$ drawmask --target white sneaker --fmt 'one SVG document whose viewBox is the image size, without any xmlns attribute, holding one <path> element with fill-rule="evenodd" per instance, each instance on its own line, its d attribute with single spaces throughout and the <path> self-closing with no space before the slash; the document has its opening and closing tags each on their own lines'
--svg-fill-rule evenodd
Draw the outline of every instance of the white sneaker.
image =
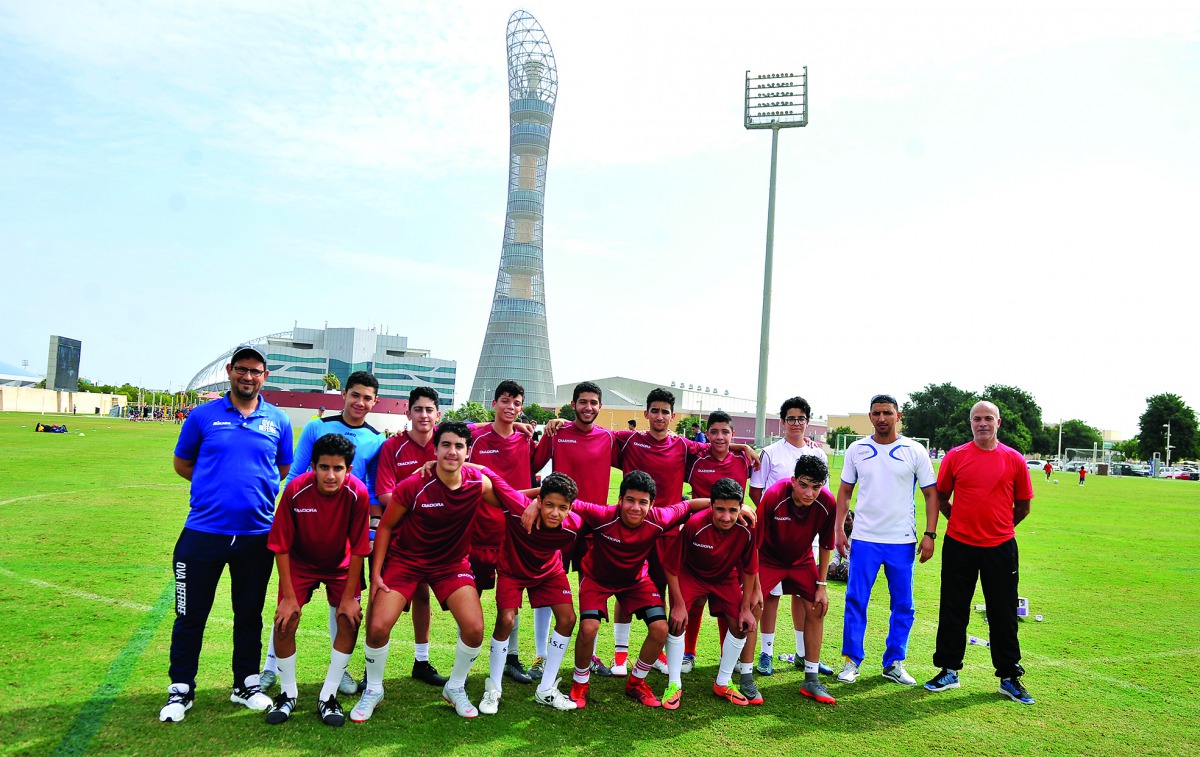
<svg viewBox="0 0 1200 757">
<path fill-rule="evenodd" d="M 273 705 L 271 698 L 260 690 L 258 673 L 245 677 L 244 686 L 234 686 L 230 697 L 230 702 L 241 704 L 254 711 L 265 711 Z"/>
<path fill-rule="evenodd" d="M 621 664 L 617 664 L 614 659 L 614 664 L 610 666 L 611 675 L 614 677 L 624 677 L 628 675 L 628 667 L 627 663 Z"/>
<path fill-rule="evenodd" d="M 348 696 L 357 694 L 360 690 L 358 682 L 350 675 L 348 671 L 344 671 L 338 689 L 339 692 Z"/>
<path fill-rule="evenodd" d="M 384 697 L 384 692 L 381 688 L 379 691 L 373 691 L 368 688 L 363 693 L 359 701 L 352 710 L 350 714 L 350 718 L 352 722 L 364 722 L 370 719 L 375 708 Z"/>
<path fill-rule="evenodd" d="M 478 706 L 479 712 L 490 715 L 497 714 L 502 692 L 498 690 L 490 677 L 485 679 L 485 688 L 483 696 Z"/>
<path fill-rule="evenodd" d="M 857 679 L 859 675 L 859 666 L 852 661 L 847 659 L 841 672 L 837 675 L 836 680 L 842 683 L 854 683 Z"/>
<path fill-rule="evenodd" d="M 883 671 L 882 677 L 903 686 L 910 687 L 915 686 L 917 682 L 906 670 L 902 661 L 897 661 Z"/>
<path fill-rule="evenodd" d="M 666 660 L 659 656 L 651 666 L 652 669 L 662 674 L 667 675 L 669 674 L 669 669 Z"/>
<path fill-rule="evenodd" d="M 167 704 L 162 707 L 159 714 L 160 722 L 181 722 L 185 717 L 187 710 L 192 707 L 194 695 L 188 684 L 174 683 L 168 687 L 169 698 Z"/>
<path fill-rule="evenodd" d="M 563 694 L 559 689 L 561 678 L 555 680 L 553 686 L 546 690 L 536 690 L 534 696 L 534 700 L 539 703 L 561 711 L 576 710 L 578 705 L 567 696 Z"/>
<path fill-rule="evenodd" d="M 444 700 L 455 708 L 456 712 L 460 717 L 469 718 L 475 718 L 479 713 L 475 706 L 471 704 L 463 688 L 451 689 L 448 682 L 442 690 L 442 695 Z"/>
<path fill-rule="evenodd" d="M 695 664 L 695 657 L 693 656 L 685 655 L 682 660 L 681 669 L 681 674 L 687 674 L 693 671 Z"/>
</svg>

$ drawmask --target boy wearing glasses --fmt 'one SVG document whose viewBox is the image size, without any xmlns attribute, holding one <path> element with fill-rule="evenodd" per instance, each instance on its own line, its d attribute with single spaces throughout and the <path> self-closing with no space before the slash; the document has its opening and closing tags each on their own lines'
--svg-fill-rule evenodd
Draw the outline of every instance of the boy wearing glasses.
<svg viewBox="0 0 1200 757">
<path fill-rule="evenodd" d="M 827 464 L 827 457 L 818 444 L 806 438 L 806 430 L 811 414 L 811 406 L 803 397 L 795 396 L 785 401 L 779 409 L 785 436 L 762 450 L 760 467 L 750 474 L 750 496 L 755 505 L 759 504 L 764 491 L 776 483 L 791 478 L 798 458 L 807 455 L 815 456 Z M 782 592 L 781 586 L 764 583 L 761 587 L 765 594 L 761 623 L 761 653 L 756 670 L 763 675 L 773 675 L 773 652 L 779 602 Z M 796 648 L 795 665 L 802 666 L 805 653 L 804 637 L 805 615 L 803 603 L 792 601 L 792 614 L 795 631 Z M 829 675 L 834 672 L 822 663 L 820 672 Z"/>
</svg>

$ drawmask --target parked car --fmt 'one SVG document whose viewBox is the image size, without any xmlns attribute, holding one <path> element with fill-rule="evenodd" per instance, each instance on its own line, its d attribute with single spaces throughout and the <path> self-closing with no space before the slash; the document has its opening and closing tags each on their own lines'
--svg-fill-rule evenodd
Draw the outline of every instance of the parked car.
<svg viewBox="0 0 1200 757">
<path fill-rule="evenodd" d="M 1045 465 L 1045 461 L 1036 459 L 1027 460 L 1027 466 L 1029 470 L 1042 470 Z"/>
<path fill-rule="evenodd" d="M 1180 471 L 1178 468 L 1171 466 L 1165 466 L 1159 469 L 1158 476 L 1160 478 L 1175 478 Z"/>
</svg>

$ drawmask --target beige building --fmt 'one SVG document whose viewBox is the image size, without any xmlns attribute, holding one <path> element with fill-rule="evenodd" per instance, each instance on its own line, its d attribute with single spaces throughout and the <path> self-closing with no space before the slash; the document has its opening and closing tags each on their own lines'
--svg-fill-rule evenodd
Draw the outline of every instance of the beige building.
<svg viewBox="0 0 1200 757">
<path fill-rule="evenodd" d="M 59 413 L 85 415 L 109 415 L 113 407 L 126 407 L 127 396 L 89 392 L 77 392 L 59 391 L 29 387 L 18 387 L 0 386 L 0 412 Z"/>
</svg>

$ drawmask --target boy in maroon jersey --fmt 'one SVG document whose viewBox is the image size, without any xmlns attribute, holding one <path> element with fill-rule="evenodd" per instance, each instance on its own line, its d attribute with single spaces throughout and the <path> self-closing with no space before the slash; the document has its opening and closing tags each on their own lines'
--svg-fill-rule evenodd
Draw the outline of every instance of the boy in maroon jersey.
<svg viewBox="0 0 1200 757">
<path fill-rule="evenodd" d="M 534 455 L 532 470 L 539 471 L 548 463 L 552 463 L 554 471 L 564 473 L 577 483 L 579 501 L 606 504 L 610 496 L 611 463 L 616 445 L 614 432 L 594 424 L 603 406 L 601 388 L 593 382 L 585 381 L 574 386 L 571 406 L 576 418 L 565 426 L 559 418 L 550 421 Z M 531 677 L 540 678 L 547 655 L 546 641 L 549 633 L 551 616 L 548 608 L 534 608 L 534 621 L 537 656 L 529 671 Z M 591 537 L 578 540 L 572 551 L 562 553 L 564 566 L 578 571 Z M 608 677 L 612 673 L 595 654 L 593 649 L 592 673 Z"/>
<path fill-rule="evenodd" d="M 657 496 L 653 499 L 656 505 L 671 505 L 683 500 L 683 486 L 688 455 L 701 456 L 709 451 L 709 446 L 672 434 L 675 398 L 672 392 L 662 388 L 655 388 L 648 394 L 644 414 L 649 422 L 650 430 L 642 432 L 617 431 L 618 447 L 612 464 L 626 473 L 635 470 L 645 471 L 651 476 L 657 486 Z M 627 674 L 627 657 L 631 616 L 625 608 L 618 606 L 613 626 L 615 647 L 613 674 L 619 676 Z M 670 550 L 671 541 L 678 533 L 672 531 L 650 556 L 650 575 L 661 594 L 666 588 L 666 579 L 661 567 L 662 555 Z M 749 456 L 757 464 L 757 457 L 752 449 L 741 443 L 730 447 Z M 662 672 L 666 672 L 665 656 L 654 665 Z"/>
<path fill-rule="evenodd" d="M 504 480 L 513 490 L 524 490 L 532 485 L 531 461 L 534 447 L 530 435 L 513 428 L 523 410 L 524 388 L 513 380 L 504 380 L 496 388 L 492 405 L 496 420 L 492 424 L 470 425 L 473 437 L 469 459 L 470 463 L 484 466 Z M 475 520 L 471 537 L 470 564 L 479 593 L 496 587 L 496 574 L 505 537 L 505 512 L 494 508 L 481 508 Z M 503 672 L 518 683 L 529 684 L 533 680 L 520 661 L 518 652 L 519 616 L 514 613 L 511 634 L 506 643 L 508 653 Z"/>
<path fill-rule="evenodd" d="M 398 484 L 426 463 L 437 459 L 432 439 L 440 415 L 438 391 L 426 386 L 413 388 L 409 395 L 408 415 L 412 427 L 387 439 L 378 453 L 375 483 L 376 495 L 382 509 L 372 512 L 372 529 L 377 525 Z M 415 652 L 411 677 L 434 686 L 444 686 L 447 681 L 429 661 L 431 613 L 428 585 L 420 584 L 410 600 L 410 611 L 414 630 Z"/>
<path fill-rule="evenodd" d="M 729 632 L 723 643 L 720 665 L 713 690 L 716 695 L 736 705 L 748 705 L 752 696 L 761 705 L 762 699 L 756 689 L 746 696 L 731 680 L 735 665 L 743 654 L 746 638 L 757 626 L 756 597 L 761 608 L 761 593 L 757 591 L 758 556 L 754 531 L 738 522 L 745 490 L 731 478 L 722 478 L 711 486 L 711 510 L 694 513 L 684 525 L 666 568 L 671 601 L 668 636 L 666 642 L 669 682 L 662 700 L 663 708 L 676 709 L 680 706 L 682 690 L 681 677 L 684 648 L 683 634 L 690 621 L 690 609 L 709 601 L 712 615 L 726 618 Z"/>
<path fill-rule="evenodd" d="M 651 507 L 656 491 L 654 480 L 644 471 L 632 471 L 624 477 L 620 490 L 620 504 L 612 507 L 576 502 L 573 510 L 594 534 L 594 545 L 584 558 L 579 601 L 581 620 L 575 651 L 576 663 L 571 698 L 580 709 L 586 706 L 590 679 L 591 653 L 600 622 L 607 617 L 607 600 L 614 595 L 620 605 L 646 622 L 648 632 L 635 666 L 626 682 L 626 694 L 646 706 L 657 707 L 661 704 L 646 683 L 646 676 L 661 652 L 668 630 L 662 597 L 647 573 L 646 560 L 661 535 L 679 526 L 691 512 L 709 506 L 707 499 L 676 503 L 666 507 Z M 531 525 L 534 511 L 532 506 L 526 510 L 526 526 Z"/>
<path fill-rule="evenodd" d="M 821 645 L 823 638 L 823 621 L 828 609 L 827 574 L 831 551 L 835 545 L 833 532 L 837 502 L 825 486 L 829 469 L 822 458 L 812 455 L 802 455 L 796 460 L 793 478 L 780 480 L 764 491 L 759 502 L 757 528 L 760 586 L 771 587 L 782 582 L 784 593 L 799 597 L 807 603 L 805 619 L 805 679 L 799 691 L 802 695 L 827 704 L 834 704 L 835 700 L 818 678 Z M 811 544 L 819 534 L 819 563 L 814 563 Z"/>
<path fill-rule="evenodd" d="M 470 454 L 471 432 L 464 423 L 452 422 L 441 424 L 433 435 L 437 458 L 434 478 L 408 477 L 397 486 L 376 532 L 371 564 L 371 590 L 367 618 L 366 664 L 367 686 L 350 719 L 360 723 L 370 718 L 377 704 L 383 699 L 383 677 L 391 629 L 421 583 L 430 586 L 442 607 L 451 611 L 460 630 L 454 665 L 441 696 L 463 717 L 474 718 L 478 713 L 467 697 L 464 684 L 484 638 L 482 610 L 468 561 L 471 528 L 478 509 L 485 503 L 498 506 L 497 490 L 515 499 L 520 496 L 509 489 L 497 475 L 462 465 Z"/>
<path fill-rule="evenodd" d="M 707 424 L 709 451 L 700 455 L 688 455 L 686 471 L 686 482 L 691 486 L 691 497 L 708 498 L 714 484 L 721 479 L 730 477 L 744 492 L 751 467 L 751 462 L 744 452 L 731 450 L 734 436 L 731 417 L 725 411 L 717 410 L 710 414 Z M 698 636 L 703 616 L 705 598 L 702 594 L 690 609 L 686 631 L 682 672 L 689 673 L 694 667 Z M 728 631 L 724 615 L 715 613 L 718 619 L 719 639 L 725 639 Z"/>
<path fill-rule="evenodd" d="M 490 674 L 478 709 L 485 714 L 495 714 L 498 708 L 507 660 L 507 648 L 515 615 L 522 602 L 522 595 L 528 592 L 530 604 L 534 609 L 549 608 L 555 621 L 554 634 L 550 640 L 542 677 L 534 697 L 537 702 L 561 710 L 576 710 L 576 704 L 558 689 L 558 676 L 576 621 L 572 591 L 560 558 L 561 550 L 571 548 L 580 537 L 583 527 L 579 516 L 570 511 L 578 493 L 575 484 L 566 474 L 555 472 L 544 478 L 538 494 L 536 528 L 528 532 L 522 524 L 522 517 L 529 502 L 524 496 L 518 501 L 503 497 L 506 535 L 500 558 L 496 588 L 498 615 L 490 646 Z"/>
<path fill-rule="evenodd" d="M 278 603 L 273 632 L 281 690 L 266 716 L 267 723 L 280 724 L 287 721 L 297 704 L 295 633 L 304 607 L 319 584 L 324 583 L 329 606 L 336 606 L 337 630 L 327 674 L 318 699 L 318 714 L 326 725 L 342 726 L 345 718 L 335 696 L 356 642 L 362 614 L 359 601 L 363 559 L 368 553 L 369 496 L 364 484 L 350 474 L 355 452 L 354 444 L 343 435 L 330 433 L 314 441 L 312 448 L 312 470 L 296 478 L 287 486 L 277 507 L 268 539 L 268 547 L 275 553 L 278 573 Z"/>
</svg>

